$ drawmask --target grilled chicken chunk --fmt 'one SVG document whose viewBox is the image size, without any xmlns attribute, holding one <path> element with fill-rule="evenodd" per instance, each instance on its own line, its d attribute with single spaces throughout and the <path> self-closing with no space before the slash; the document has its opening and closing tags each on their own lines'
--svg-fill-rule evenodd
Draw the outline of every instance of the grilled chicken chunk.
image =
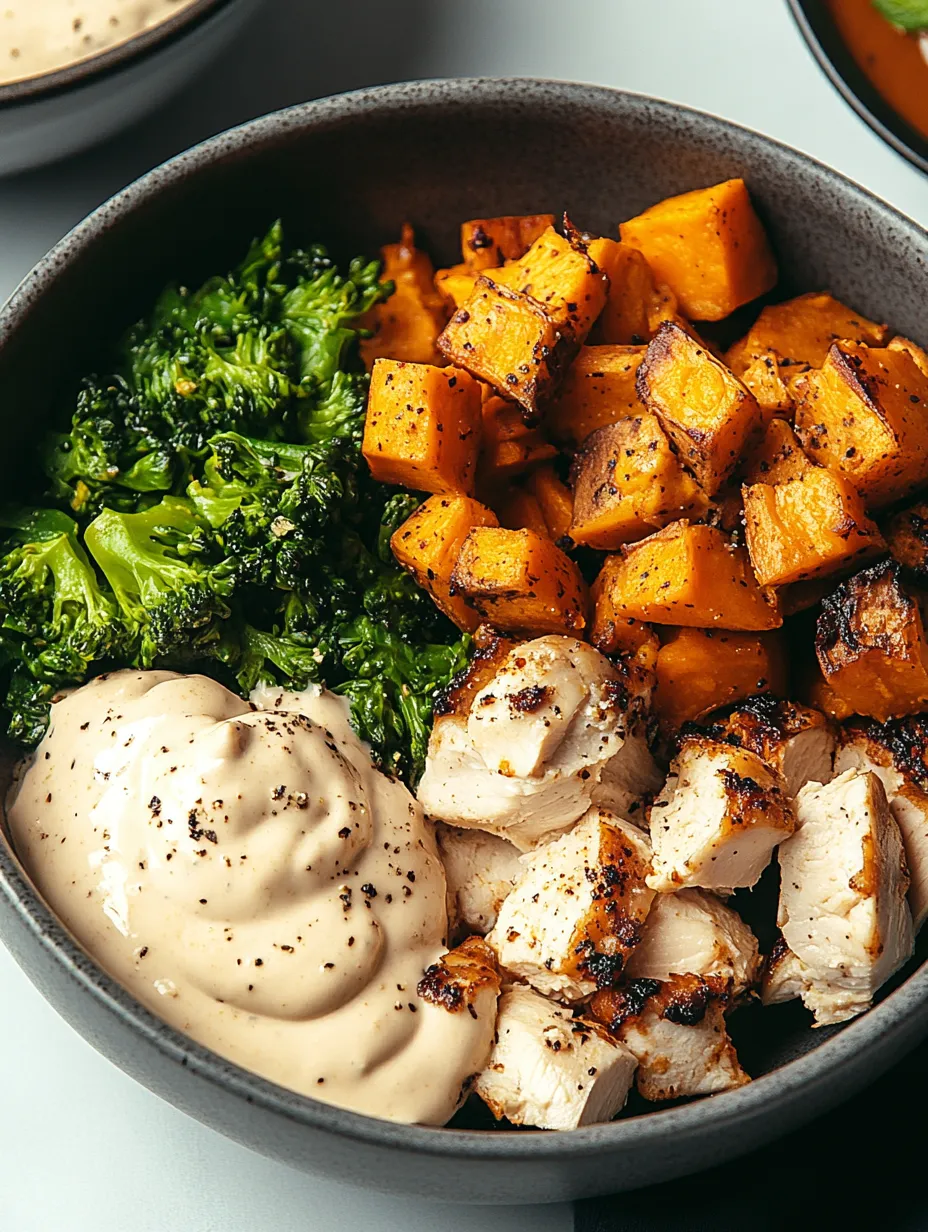
<svg viewBox="0 0 928 1232">
<path fill-rule="evenodd" d="M 641 929 L 655 893 L 644 882 L 650 868 L 650 846 L 643 832 L 612 814 L 594 807 L 567 835 L 522 858 L 523 874 L 501 907 L 496 925 L 486 940 L 494 947 L 504 969 L 543 993 L 571 1004 L 614 982 L 641 936 Z"/>
<path fill-rule="evenodd" d="M 650 834 L 653 847 L 653 873 L 648 879 L 648 885 L 661 892 L 672 892 L 687 886 L 718 890 L 753 886 L 770 860 L 774 848 L 792 833 L 796 822 L 780 776 L 753 752 L 700 734 L 684 737 L 661 795 L 652 805 Z"/>
<path fill-rule="evenodd" d="M 688 974 L 709 977 L 728 985 L 733 999 L 741 997 L 756 984 L 760 967 L 757 939 L 742 918 L 713 894 L 695 889 L 687 889 L 675 894 L 659 894 L 653 901 L 643 928 L 641 940 L 629 957 L 625 967 L 625 976 L 630 979 L 647 978 L 666 982 L 676 975 Z"/>
<path fill-rule="evenodd" d="M 761 986 L 761 1001 L 764 1006 L 782 1003 L 801 997 L 808 984 L 808 970 L 805 966 L 789 948 L 781 935 L 777 939 L 771 952 L 764 961 Z"/>
<path fill-rule="evenodd" d="M 781 878 L 778 923 L 785 943 L 804 967 L 802 998 L 819 1026 L 844 1021 L 868 1009 L 877 990 L 913 953 L 913 920 L 906 901 L 908 875 L 901 837 L 879 778 L 873 773 L 848 770 L 827 785 L 808 784 L 797 796 L 798 831 L 778 850 Z"/>
<path fill-rule="evenodd" d="M 726 995 L 718 995 L 710 981 L 695 975 L 675 975 L 665 982 L 649 979 L 635 979 L 619 989 L 604 990 L 596 994 L 590 1007 L 593 1018 L 605 1024 L 639 1061 L 636 1077 L 638 1091 L 645 1099 L 656 1102 L 687 1096 L 707 1095 L 739 1087 L 751 1081 L 740 1065 L 725 1024 Z"/>
<path fill-rule="evenodd" d="M 836 738 L 833 727 L 819 711 L 788 701 L 779 701 L 770 694 L 762 694 L 749 699 L 734 710 L 713 734 L 754 753 L 781 775 L 787 795 L 792 799 L 807 782 L 827 783 L 832 777 Z"/>
<path fill-rule="evenodd" d="M 438 707 L 425 770 L 418 789 L 419 801 L 433 818 L 502 835 L 524 851 L 569 826 L 588 809 L 607 765 L 622 752 L 626 737 L 642 732 L 651 684 L 642 671 L 613 665 L 595 649 L 570 637 L 550 635 L 515 646 L 489 674 L 484 661 L 476 666 L 480 686 L 475 691 L 458 682 L 447 703 Z M 629 767 L 621 760 L 618 773 L 638 780 L 643 752 L 637 749 Z"/>
<path fill-rule="evenodd" d="M 436 827 L 436 837 L 447 880 L 449 925 L 453 937 L 477 934 L 484 935 L 492 929 L 502 902 L 512 889 L 521 871 L 518 849 L 506 840 L 479 830 L 452 827 L 439 823 Z"/>
<path fill-rule="evenodd" d="M 835 765 L 838 773 L 851 769 L 875 772 L 884 787 L 891 811 L 900 829 L 910 876 L 908 899 L 917 933 L 928 914 L 928 717 L 914 716 L 884 724 L 862 720 L 850 721 L 842 732 Z"/>
<path fill-rule="evenodd" d="M 571 1129 L 612 1119 L 624 1106 L 637 1064 L 631 1052 L 596 1023 L 572 1017 L 570 1013 L 525 986 L 515 986 L 504 992 L 500 1000 L 496 1042 L 486 1069 L 477 1076 L 474 1088 L 498 1119 L 507 1118 L 511 1123 L 546 1129 Z"/>
</svg>

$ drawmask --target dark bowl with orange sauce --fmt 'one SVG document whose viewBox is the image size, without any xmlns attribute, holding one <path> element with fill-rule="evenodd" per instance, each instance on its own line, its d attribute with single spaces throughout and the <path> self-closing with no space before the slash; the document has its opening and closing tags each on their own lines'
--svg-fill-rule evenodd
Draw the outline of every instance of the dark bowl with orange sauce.
<svg viewBox="0 0 928 1232">
<path fill-rule="evenodd" d="M 805 40 L 831 82 L 866 123 L 893 148 L 920 169 L 928 173 L 928 63 L 922 58 L 917 39 L 899 32 L 872 5 L 871 0 L 788 0 L 789 7 Z"/>
</svg>

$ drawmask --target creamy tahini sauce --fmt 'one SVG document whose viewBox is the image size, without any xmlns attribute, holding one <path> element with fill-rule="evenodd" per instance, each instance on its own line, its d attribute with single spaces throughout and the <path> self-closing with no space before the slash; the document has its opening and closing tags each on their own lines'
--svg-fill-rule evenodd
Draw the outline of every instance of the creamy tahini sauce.
<svg viewBox="0 0 928 1232">
<path fill-rule="evenodd" d="M 442 1124 L 455 1111 L 462 1083 L 485 1063 L 495 1024 L 471 1013 L 453 1013 L 417 998 L 417 981 L 444 949 L 446 879 L 420 807 L 403 785 L 377 772 L 347 722 L 342 703 L 330 695 L 264 693 L 258 710 L 207 677 L 124 670 L 90 683 L 54 705 L 48 734 L 17 775 L 6 806 L 13 843 L 44 898 L 86 949 L 120 982 L 159 1016 L 222 1055 L 286 1087 L 371 1115 L 411 1122 Z"/>
<path fill-rule="evenodd" d="M 159 24 L 190 5 L 194 0 L 0 0 L 0 85 L 53 71 L 117 45 Z"/>
</svg>

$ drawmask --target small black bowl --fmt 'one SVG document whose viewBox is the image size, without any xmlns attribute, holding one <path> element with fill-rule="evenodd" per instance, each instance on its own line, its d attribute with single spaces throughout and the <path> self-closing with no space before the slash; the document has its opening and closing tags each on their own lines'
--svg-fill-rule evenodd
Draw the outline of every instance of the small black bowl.
<svg viewBox="0 0 928 1232">
<path fill-rule="evenodd" d="M 928 173 L 928 139 L 905 120 L 877 90 L 859 66 L 843 40 L 824 0 L 786 0 L 803 37 L 822 69 L 839 92 L 871 129 L 899 153 L 922 171 Z"/>
</svg>

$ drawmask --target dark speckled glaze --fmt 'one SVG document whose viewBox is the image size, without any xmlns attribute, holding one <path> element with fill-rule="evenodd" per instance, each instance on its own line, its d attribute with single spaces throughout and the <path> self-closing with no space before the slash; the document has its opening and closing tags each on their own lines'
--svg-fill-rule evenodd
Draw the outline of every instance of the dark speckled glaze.
<svg viewBox="0 0 928 1232">
<path fill-rule="evenodd" d="M 29 447 L 53 403 L 106 338 L 125 327 L 170 277 L 191 282 L 232 262 L 250 237 L 279 212 L 296 239 L 327 238 L 342 255 L 371 249 L 395 236 L 407 217 L 440 260 L 454 261 L 458 222 L 473 215 L 567 209 L 578 226 L 613 233 L 618 221 L 663 196 L 737 175 L 745 176 L 780 257 L 784 291 L 825 288 L 926 344 L 928 235 L 898 213 L 830 170 L 772 141 L 712 117 L 646 98 L 592 87 L 548 82 L 467 80 L 398 85 L 309 104 L 267 117 L 209 141 L 151 173 L 96 211 L 39 263 L 0 313 L 0 385 L 7 445 L 0 462 L 15 483 L 18 449 Z M 79 950 L 35 895 L 6 845 L 0 842 L 0 936 L 41 991 L 70 1023 L 119 1066 L 186 1112 L 256 1150 L 306 1170 L 384 1190 L 459 1201 L 510 1202 L 557 1200 L 644 1185 L 734 1157 L 804 1122 L 875 1078 L 928 1030 L 928 972 L 915 962 L 872 1012 L 843 1029 L 814 1031 L 795 1004 L 749 1016 L 738 1035 L 755 1082 L 732 1093 L 565 1134 L 428 1130 L 364 1118 L 279 1089 L 198 1047 L 144 1011 Z"/>
</svg>

